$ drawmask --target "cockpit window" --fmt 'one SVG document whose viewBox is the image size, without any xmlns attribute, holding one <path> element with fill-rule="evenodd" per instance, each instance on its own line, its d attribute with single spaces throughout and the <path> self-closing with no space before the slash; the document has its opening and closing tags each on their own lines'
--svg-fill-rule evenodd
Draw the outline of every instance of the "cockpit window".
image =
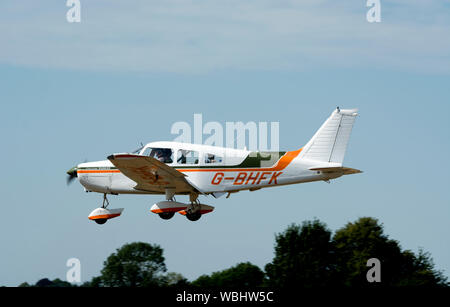
<svg viewBox="0 0 450 307">
<path fill-rule="evenodd" d="M 179 151 L 178 149 L 177 159 L 177 163 L 182 164 L 198 164 L 199 162 L 199 154 L 197 151 L 193 151 L 180 149 Z"/>
<path fill-rule="evenodd" d="M 210 163 L 222 163 L 222 157 L 218 156 L 214 154 L 210 154 L 209 153 L 205 154 L 205 163 L 209 164 Z"/>
<path fill-rule="evenodd" d="M 167 163 L 169 164 L 173 162 L 173 154 L 172 149 L 168 148 L 151 148 L 149 147 L 144 150 L 143 155 L 149 156 L 154 158 L 160 161 L 160 162 Z"/>
<path fill-rule="evenodd" d="M 143 146 L 140 147 L 132 152 L 132 154 L 139 154 L 143 148 Z"/>
</svg>

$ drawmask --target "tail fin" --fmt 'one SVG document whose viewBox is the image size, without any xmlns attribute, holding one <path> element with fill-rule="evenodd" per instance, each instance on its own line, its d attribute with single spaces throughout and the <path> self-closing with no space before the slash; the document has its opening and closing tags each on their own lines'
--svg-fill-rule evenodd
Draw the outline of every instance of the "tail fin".
<svg viewBox="0 0 450 307">
<path fill-rule="evenodd" d="M 330 162 L 342 164 L 347 147 L 351 132 L 355 119 L 358 114 L 356 109 L 352 109 L 340 110 L 338 107 L 325 122 L 312 138 L 305 146 L 302 151 L 300 157 L 305 159 L 326 162 Z"/>
</svg>

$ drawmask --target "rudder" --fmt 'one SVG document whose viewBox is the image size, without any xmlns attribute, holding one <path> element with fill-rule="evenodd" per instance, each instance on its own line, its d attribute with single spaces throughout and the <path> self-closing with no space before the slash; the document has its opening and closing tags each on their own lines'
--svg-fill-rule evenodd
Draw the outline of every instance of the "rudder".
<svg viewBox="0 0 450 307">
<path fill-rule="evenodd" d="M 319 129 L 310 141 L 306 144 L 301 153 L 300 157 L 305 159 L 326 162 L 337 163 L 342 165 L 350 136 L 355 119 L 358 114 L 356 109 L 349 109 L 341 110 L 337 108 Z"/>
</svg>

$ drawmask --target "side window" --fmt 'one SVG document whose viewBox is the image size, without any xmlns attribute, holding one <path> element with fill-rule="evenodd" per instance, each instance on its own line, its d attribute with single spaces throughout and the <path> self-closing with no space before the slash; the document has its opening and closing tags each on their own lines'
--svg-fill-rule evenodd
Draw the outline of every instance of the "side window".
<svg viewBox="0 0 450 307">
<path fill-rule="evenodd" d="M 180 149 L 179 151 L 178 149 L 177 159 L 177 163 L 182 164 L 198 164 L 199 162 L 199 154 L 197 151 L 193 151 Z"/>
<path fill-rule="evenodd" d="M 205 162 L 206 164 L 215 163 L 222 163 L 222 157 L 218 156 L 214 154 L 205 153 Z"/>
<path fill-rule="evenodd" d="M 168 148 L 146 148 L 143 154 L 154 158 L 160 161 L 161 162 L 169 164 L 173 162 L 173 154 L 172 149 Z"/>
</svg>

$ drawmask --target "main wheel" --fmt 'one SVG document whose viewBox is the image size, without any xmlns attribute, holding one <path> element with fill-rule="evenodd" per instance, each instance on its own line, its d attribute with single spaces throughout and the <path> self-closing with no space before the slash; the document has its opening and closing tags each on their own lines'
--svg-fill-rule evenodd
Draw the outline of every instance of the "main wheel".
<svg viewBox="0 0 450 307">
<path fill-rule="evenodd" d="M 191 213 L 186 214 L 187 219 L 191 221 L 196 221 L 200 219 L 201 218 L 201 214 L 200 211 L 196 211 L 198 212 Z"/>
<path fill-rule="evenodd" d="M 159 213 L 159 217 L 165 220 L 168 220 L 172 218 L 175 214 L 175 212 L 161 212 L 163 213 Z"/>
<path fill-rule="evenodd" d="M 107 220 L 108 219 L 95 219 L 94 221 L 98 224 L 105 224 Z"/>
</svg>

